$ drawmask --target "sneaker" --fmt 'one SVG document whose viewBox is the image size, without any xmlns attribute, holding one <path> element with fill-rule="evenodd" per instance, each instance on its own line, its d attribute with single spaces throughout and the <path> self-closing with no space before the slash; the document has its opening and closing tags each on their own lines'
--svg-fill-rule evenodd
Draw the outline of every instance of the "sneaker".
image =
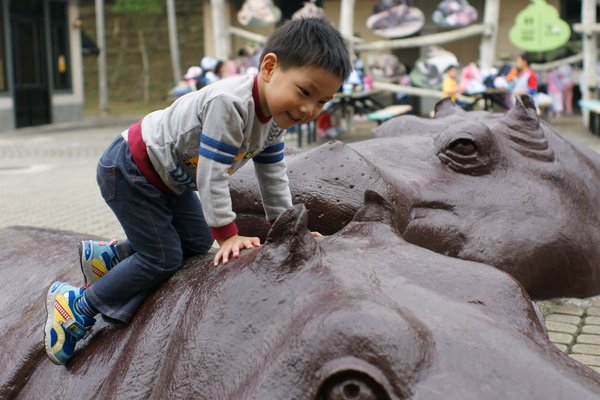
<svg viewBox="0 0 600 400">
<path fill-rule="evenodd" d="M 48 356 L 52 362 L 58 365 L 63 365 L 72 357 L 75 347 L 77 341 L 83 339 L 90 333 L 92 325 L 96 322 L 94 318 L 81 314 L 75 310 L 74 304 L 76 299 L 83 295 L 84 289 L 71 286 L 67 283 L 58 281 L 51 285 L 48 291 L 46 303 L 47 309 L 47 319 L 45 327 L 45 348 Z"/>
<path fill-rule="evenodd" d="M 87 287 L 101 278 L 113 267 L 118 263 L 116 252 L 114 246 L 116 243 L 116 239 L 109 242 L 100 241 L 84 240 L 78 246 L 79 250 L 81 270 L 83 274 L 85 283 L 83 287 Z"/>
</svg>

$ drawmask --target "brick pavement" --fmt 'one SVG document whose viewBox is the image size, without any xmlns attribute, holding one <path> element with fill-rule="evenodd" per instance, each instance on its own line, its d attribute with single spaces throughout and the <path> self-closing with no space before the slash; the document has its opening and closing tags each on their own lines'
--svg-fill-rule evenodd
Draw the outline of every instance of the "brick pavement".
<svg viewBox="0 0 600 400">
<path fill-rule="evenodd" d="M 87 119 L 79 123 L 24 129 L 0 134 L 0 225 L 0 229 L 12 225 L 25 225 L 66 230 L 108 238 L 123 237 L 123 232 L 115 217 L 100 196 L 95 180 L 95 171 L 97 160 L 106 146 L 136 118 L 109 118 Z M 600 373 L 600 296 L 584 299 L 556 299 L 537 302 L 544 316 L 550 340 L 565 353 Z M 600 152 L 600 138 L 592 136 L 581 124 L 580 116 L 551 121 L 557 130 L 573 140 Z M 369 137 L 372 123 L 356 123 L 357 128 L 343 139 L 351 141 Z M 289 137 L 290 148 L 296 144 L 296 138 Z"/>
<path fill-rule="evenodd" d="M 109 238 L 114 236 L 121 237 L 123 233 L 116 219 L 101 197 L 95 181 L 95 173 L 96 163 L 103 150 L 127 124 L 120 126 L 95 127 L 75 126 L 58 130 L 29 128 L 0 135 L 0 206 L 2 213 L 0 220 L 0 228 L 13 225 L 25 225 L 67 230 L 96 235 Z"/>
</svg>

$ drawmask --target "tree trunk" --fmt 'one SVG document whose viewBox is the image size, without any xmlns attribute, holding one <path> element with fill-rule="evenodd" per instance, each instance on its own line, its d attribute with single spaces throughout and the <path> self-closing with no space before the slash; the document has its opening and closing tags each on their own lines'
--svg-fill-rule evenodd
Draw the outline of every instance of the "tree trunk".
<svg viewBox="0 0 600 400">
<path fill-rule="evenodd" d="M 110 79 L 110 85 L 114 87 L 117 83 L 120 77 L 122 69 L 124 59 L 126 52 L 128 48 L 129 40 L 129 36 L 127 31 L 123 32 L 120 30 L 119 25 L 120 20 L 118 17 L 115 22 L 115 29 L 113 32 L 113 38 L 120 35 L 121 37 L 117 59 L 112 73 Z M 126 26 L 130 26 L 129 21 L 130 17 L 127 17 Z"/>
<path fill-rule="evenodd" d="M 142 81 L 143 99 L 144 103 L 149 103 L 150 99 L 150 95 L 149 91 L 150 87 L 150 80 L 149 67 L 148 54 L 145 42 L 143 29 L 139 28 L 137 32 L 139 49 L 141 57 L 142 65 Z"/>
<path fill-rule="evenodd" d="M 168 29 L 169 35 L 169 42 L 171 61 L 172 73 L 173 79 L 173 83 L 176 83 L 181 77 L 181 70 L 179 49 L 177 27 L 177 18 L 176 9 L 175 5 L 174 0 L 167 0 Z"/>
<path fill-rule="evenodd" d="M 105 39 L 105 29 L 104 6 L 104 0 L 95 0 L 96 27 L 97 37 L 97 45 L 100 50 L 97 62 L 98 62 L 99 94 L 99 110 L 101 114 L 108 113 L 108 93 L 106 56 L 107 50 Z"/>
</svg>

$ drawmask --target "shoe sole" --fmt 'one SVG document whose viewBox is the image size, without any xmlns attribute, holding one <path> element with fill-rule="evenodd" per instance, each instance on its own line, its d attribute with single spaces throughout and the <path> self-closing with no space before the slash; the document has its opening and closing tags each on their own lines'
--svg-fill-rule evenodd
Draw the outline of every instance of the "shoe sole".
<svg viewBox="0 0 600 400">
<path fill-rule="evenodd" d="M 52 353 L 51 337 L 50 333 L 53 325 L 54 313 L 54 307 L 55 293 L 51 291 L 54 285 L 53 283 L 48 290 L 46 301 L 47 317 L 45 328 L 45 347 L 47 355 L 54 364 L 59 365 L 64 365 L 64 363 L 56 358 Z M 61 283 L 56 289 L 57 291 L 65 283 Z"/>
<path fill-rule="evenodd" d="M 78 243 L 79 258 L 80 264 L 80 268 L 84 279 L 84 283 L 83 287 L 85 288 L 89 287 L 90 284 L 93 283 L 93 279 L 91 282 L 88 279 L 84 265 L 84 253 L 83 249 L 84 245 L 83 246 L 84 241 L 82 241 Z"/>
</svg>

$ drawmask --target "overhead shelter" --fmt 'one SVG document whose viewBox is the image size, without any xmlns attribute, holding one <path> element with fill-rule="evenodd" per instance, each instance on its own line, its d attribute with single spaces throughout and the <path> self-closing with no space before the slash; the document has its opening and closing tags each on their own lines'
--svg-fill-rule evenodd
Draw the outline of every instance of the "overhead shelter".
<svg viewBox="0 0 600 400">
<path fill-rule="evenodd" d="M 377 1 L 359 2 L 352 0 L 328 0 L 323 2 L 327 14 L 337 26 L 340 31 L 348 40 L 352 54 L 359 53 L 363 55 L 376 52 L 389 52 L 399 49 L 419 48 L 431 45 L 442 45 L 471 38 L 479 38 L 478 53 L 473 54 L 473 61 L 478 61 L 479 65 L 486 69 L 492 67 L 496 59 L 496 46 L 499 28 L 500 0 L 483 0 L 482 22 L 465 27 L 448 31 L 429 33 L 423 32 L 419 35 L 400 39 L 377 39 L 367 32 L 364 36 L 370 38 L 357 37 L 355 33 L 364 29 L 364 21 L 358 21 L 359 15 L 362 19 L 375 5 Z M 205 38 L 209 41 L 204 45 L 208 52 L 221 59 L 226 59 L 232 55 L 234 43 L 240 40 L 252 41 L 260 44 L 264 43 L 270 31 L 268 28 L 250 30 L 236 25 L 235 19 L 231 15 L 236 13 L 232 6 L 232 2 L 224 0 L 210 0 L 210 11 L 205 13 Z M 401 91 L 405 93 L 428 97 L 442 97 L 441 91 L 396 85 L 382 82 L 376 82 L 376 87 L 394 92 Z"/>
</svg>

